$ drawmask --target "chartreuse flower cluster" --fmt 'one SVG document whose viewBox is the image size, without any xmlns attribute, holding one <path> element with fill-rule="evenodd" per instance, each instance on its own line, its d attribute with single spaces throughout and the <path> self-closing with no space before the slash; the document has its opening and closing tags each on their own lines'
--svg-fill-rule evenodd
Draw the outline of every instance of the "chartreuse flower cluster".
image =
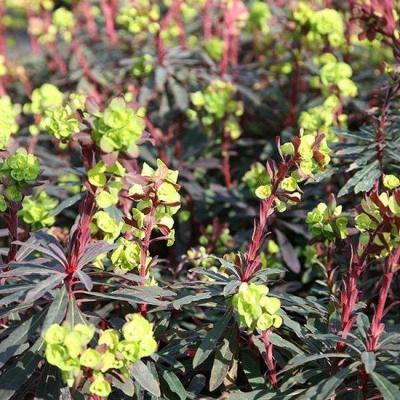
<svg viewBox="0 0 400 400">
<path fill-rule="evenodd" d="M 61 325 L 57 324 L 51 325 L 44 334 L 44 340 L 46 344 L 45 356 L 48 363 L 60 369 L 64 381 L 68 386 L 79 385 L 86 379 L 90 380 L 89 392 L 97 396 L 106 397 L 112 392 L 110 371 L 116 370 L 124 377 L 128 377 L 128 367 L 142 358 L 152 355 L 157 349 L 157 343 L 154 338 L 153 325 L 139 314 L 131 314 L 126 316 L 127 321 L 122 328 L 122 334 L 115 329 L 100 330 L 96 346 L 89 346 L 94 343 L 95 329 L 93 325 L 77 324 L 73 326 L 66 322 Z"/>
<path fill-rule="evenodd" d="M 357 94 L 357 88 L 353 81 L 350 79 L 353 73 L 351 66 L 343 61 L 338 61 L 336 57 L 331 53 L 325 53 L 316 59 L 316 64 L 320 67 L 319 76 L 312 81 L 312 85 L 317 88 L 321 88 L 324 95 L 327 96 L 334 90 L 338 96 L 351 97 L 355 97 Z"/>
<path fill-rule="evenodd" d="M 129 32 L 135 34 L 143 32 L 149 32 L 154 34 L 159 31 L 160 27 L 159 23 L 160 17 L 160 9 L 158 4 L 149 0 L 134 0 L 134 3 L 128 2 L 119 8 L 117 18 L 118 24 Z"/>
<path fill-rule="evenodd" d="M 137 142 L 144 131 L 145 125 L 143 109 L 140 109 L 136 112 L 129 106 L 123 98 L 114 98 L 104 111 L 95 115 L 94 126 L 92 137 L 95 142 L 101 149 L 104 153 L 110 153 L 115 151 L 131 153 L 137 151 Z"/>
<path fill-rule="evenodd" d="M 1 211 L 5 211 L 5 199 L 14 202 L 20 202 L 23 198 L 23 192 L 38 179 L 40 172 L 40 167 L 38 159 L 32 154 L 28 154 L 25 149 L 19 149 L 0 163 L 0 179 L 4 188 L 4 197 L 1 198 Z"/>
<path fill-rule="evenodd" d="M 122 181 L 126 171 L 124 167 L 117 161 L 113 164 L 107 165 L 104 161 L 100 161 L 88 171 L 88 180 L 90 184 L 102 190 L 97 190 L 96 198 L 96 202 L 99 208 L 105 209 L 117 204 L 119 200 L 119 193 L 123 186 Z"/>
<path fill-rule="evenodd" d="M 20 217 L 21 216 L 25 223 L 29 224 L 33 230 L 41 229 L 42 228 L 51 226 L 55 223 L 55 218 L 50 212 L 56 208 L 58 204 L 58 200 L 47 195 L 47 192 L 41 191 L 38 195 L 34 196 L 26 196 L 23 200 L 22 204 L 22 208 L 19 212 Z"/>
<path fill-rule="evenodd" d="M 293 19 L 303 29 L 307 27 L 308 31 L 305 37 L 306 42 L 311 46 L 315 47 L 317 45 L 323 46 L 327 43 L 332 47 L 336 48 L 345 43 L 344 28 L 344 23 L 343 18 L 339 12 L 333 9 L 328 8 L 317 11 L 313 10 L 309 2 L 300 2 L 297 6 L 293 13 Z"/>
<path fill-rule="evenodd" d="M 143 183 L 134 183 L 130 188 L 128 192 L 129 196 L 137 202 L 136 207 L 131 210 L 133 220 L 136 225 L 132 232 L 137 239 L 142 239 L 146 228 L 145 219 L 148 214 L 155 211 L 154 216 L 153 225 L 166 237 L 168 246 L 172 245 L 175 239 L 174 222 L 173 216 L 177 213 L 180 207 L 180 201 L 179 186 L 177 185 L 178 171 L 170 170 L 161 160 L 157 160 L 157 168 L 154 169 L 145 163 L 142 168 L 141 175 L 144 179 Z"/>
<path fill-rule="evenodd" d="M 251 2 L 248 9 L 249 13 L 247 24 L 247 28 L 252 32 L 260 32 L 264 36 L 269 35 L 270 31 L 269 23 L 268 22 L 272 15 L 269 7 L 267 3 L 263 1 L 256 0 Z"/>
<path fill-rule="evenodd" d="M 46 110 L 62 106 L 64 95 L 56 86 L 46 83 L 41 86 L 33 90 L 31 97 L 31 103 L 25 103 L 23 109 L 24 113 L 29 114 L 33 114 L 39 117 L 43 116 Z M 29 129 L 32 135 L 37 135 L 40 131 L 39 127 L 35 125 L 31 125 Z"/>
<path fill-rule="evenodd" d="M 283 321 L 282 317 L 279 314 L 281 303 L 279 299 L 268 295 L 269 290 L 267 286 L 259 284 L 249 283 L 242 283 L 239 288 L 238 293 L 235 294 L 232 299 L 232 304 L 239 316 L 240 324 L 250 331 L 254 331 L 256 329 L 263 331 L 273 328 L 278 328 L 282 325 Z"/>
<path fill-rule="evenodd" d="M 141 173 L 127 189 L 127 195 L 135 202 L 126 219 L 128 223 L 123 221 L 121 214 L 110 209 L 119 202 L 120 191 L 123 187 L 123 176 L 128 182 L 129 176 L 125 174 L 125 169 L 118 162 L 108 167 L 102 160 L 88 172 L 89 183 L 98 188 L 96 192 L 96 201 L 100 210 L 95 213 L 91 222 L 91 233 L 111 243 L 116 242 L 119 246 L 111 253 L 110 260 L 112 269 L 120 273 L 124 273 L 140 267 L 141 242 L 144 238 L 148 227 L 147 223 L 151 223 L 151 229 L 157 229 L 167 241 L 167 245 L 171 246 L 174 242 L 174 222 L 173 215 L 180 209 L 180 196 L 178 192 L 179 186 L 177 185 L 178 171 L 169 170 L 162 161 L 157 160 L 157 170 L 144 163 Z M 104 267 L 103 262 L 105 255 L 96 263 L 100 267 Z M 132 240 L 120 237 L 122 233 L 126 233 Z M 151 257 L 147 254 L 146 266 L 150 265 Z"/>
<path fill-rule="evenodd" d="M 0 97 L 0 111 L 1 109 L 0 118 L 0 150 L 4 150 L 6 149 L 11 135 L 17 133 L 19 126 L 17 122 L 17 118 L 20 112 L 20 106 L 12 103 L 10 98 L 5 95 Z"/>
<path fill-rule="evenodd" d="M 400 245 L 400 234 L 398 222 L 400 215 L 400 179 L 394 175 L 384 175 L 383 182 L 384 186 L 387 190 L 376 196 L 366 196 L 361 203 L 361 212 L 355 218 L 355 226 L 361 232 L 359 241 L 362 246 L 369 242 L 370 239 L 373 238 L 373 243 L 381 250 L 376 252 L 382 257 L 386 257 L 392 250 Z M 379 234 L 375 235 L 376 230 L 379 230 Z"/>
<path fill-rule="evenodd" d="M 188 112 L 189 117 L 193 119 L 200 115 L 201 122 L 210 130 L 211 125 L 219 121 L 224 121 L 224 130 L 230 134 L 231 138 L 235 140 L 239 138 L 241 133 L 237 118 L 243 114 L 243 103 L 235 99 L 237 93 L 237 89 L 232 83 L 214 79 L 204 91 L 198 91 L 191 94 L 191 100 L 195 109 Z"/>
<path fill-rule="evenodd" d="M 142 54 L 144 55 L 139 55 L 134 57 L 132 60 L 132 67 L 131 71 L 133 76 L 138 77 L 144 77 L 150 74 L 154 69 L 153 57 L 149 54 Z"/>
<path fill-rule="evenodd" d="M 324 135 L 305 134 L 304 133 L 299 136 L 294 137 L 291 142 L 286 143 L 280 146 L 280 151 L 283 156 L 289 156 L 294 163 L 293 168 L 287 171 L 288 175 L 279 181 L 275 188 L 274 199 L 274 204 L 278 212 L 286 211 L 287 205 L 293 205 L 301 199 L 299 184 L 309 178 L 315 173 L 324 169 L 330 160 L 330 150 Z M 256 196 L 262 200 L 269 198 L 273 193 L 273 189 L 275 184 L 266 171 L 267 182 L 258 186 L 255 191 Z M 250 174 L 252 180 L 261 170 L 258 166 L 258 171 Z M 291 161 L 285 161 L 286 163 Z"/>
<path fill-rule="evenodd" d="M 77 117 L 77 110 L 85 110 L 85 96 L 77 93 L 71 93 L 68 98 L 65 105 L 61 104 L 56 104 L 48 106 L 47 108 L 43 110 L 43 116 L 40 122 L 39 126 L 41 130 L 46 131 L 53 136 L 63 142 L 70 140 L 72 136 L 80 131 L 80 123 Z"/>
<path fill-rule="evenodd" d="M 320 203 L 311 211 L 307 215 L 306 221 L 308 225 L 309 230 L 313 237 L 326 239 L 331 241 L 337 237 L 344 240 L 348 234 L 347 228 L 348 218 L 342 215 L 342 206 L 337 206 L 335 201 L 331 201 L 330 204 Z"/>
<path fill-rule="evenodd" d="M 224 41 L 218 37 L 214 36 L 206 41 L 205 40 L 204 47 L 208 55 L 215 61 L 219 61 L 222 57 L 224 50 Z"/>
<path fill-rule="evenodd" d="M 260 187 L 270 184 L 270 179 L 267 173 L 266 167 L 259 162 L 257 162 L 252 164 L 250 170 L 246 172 L 242 179 L 246 184 L 252 194 L 255 194 L 256 190 Z"/>
</svg>

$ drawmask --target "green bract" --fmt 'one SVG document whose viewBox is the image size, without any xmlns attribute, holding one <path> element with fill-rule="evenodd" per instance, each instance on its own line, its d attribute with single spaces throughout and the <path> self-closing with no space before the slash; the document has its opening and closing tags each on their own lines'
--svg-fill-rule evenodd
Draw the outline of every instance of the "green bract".
<svg viewBox="0 0 400 400">
<path fill-rule="evenodd" d="M 257 329 L 264 331 L 273 328 L 279 328 L 283 322 L 282 317 L 278 315 L 280 307 L 280 300 L 274 297 L 267 296 L 269 290 L 267 286 L 254 284 L 255 283 L 241 283 L 238 293 L 235 294 L 232 299 L 232 304 L 235 310 L 238 312 L 240 323 L 250 331 Z"/>
<path fill-rule="evenodd" d="M 347 229 L 347 225 L 348 221 L 346 217 L 341 216 L 342 210 L 342 206 L 336 206 L 335 203 L 329 206 L 323 203 L 319 203 L 317 207 L 312 210 L 307 215 L 306 221 L 309 227 L 311 234 L 315 237 L 322 237 L 329 240 L 338 237 L 342 239 L 346 238 L 348 234 Z"/>
<path fill-rule="evenodd" d="M 112 100 L 104 112 L 96 116 L 94 124 L 94 128 L 92 136 L 94 140 L 100 147 L 103 152 L 108 153 L 115 151 L 121 151 L 130 153 L 137 150 L 137 142 L 140 138 L 145 127 L 144 119 L 139 114 L 134 112 L 126 103 L 122 98 L 117 98 Z"/>
<path fill-rule="evenodd" d="M 57 87 L 49 83 L 45 83 L 40 87 L 34 90 L 33 90 L 31 98 L 32 102 L 24 106 L 24 110 L 30 112 L 34 114 L 41 114 L 50 109 L 62 106 L 63 98 L 63 94 L 59 91 Z"/>
<path fill-rule="evenodd" d="M 110 216 L 107 212 L 103 211 L 99 211 L 94 214 L 92 221 L 91 228 L 93 233 L 97 233 L 98 231 L 102 232 L 104 240 L 109 242 L 113 242 L 120 234 L 123 227 L 123 222 L 118 222 Z"/>
<path fill-rule="evenodd" d="M 71 109 L 68 105 L 63 107 L 62 106 L 46 110 L 45 114 L 40 123 L 40 128 L 47 131 L 55 137 L 60 140 L 65 141 L 69 139 L 74 133 L 78 133 L 80 129 L 79 126 L 79 122 L 74 116 Z"/>
<path fill-rule="evenodd" d="M 47 226 L 51 226 L 54 224 L 55 220 L 54 216 L 50 215 L 50 211 L 54 210 L 58 203 L 57 199 L 49 197 L 46 192 L 42 191 L 38 195 L 25 197 L 22 204 L 22 209 L 19 214 L 26 223 L 31 225 L 33 230 L 40 229 Z"/>
<path fill-rule="evenodd" d="M 55 366 L 61 370 L 63 381 L 72 387 L 77 379 L 82 379 L 83 373 L 92 381 L 89 387 L 90 393 L 105 397 L 111 393 L 111 385 L 108 376 L 103 374 L 110 370 L 119 370 L 119 374 L 125 376 L 130 364 L 144 357 L 151 356 L 157 349 L 157 344 L 153 335 L 153 325 L 139 314 L 127 315 L 128 321 L 123 325 L 122 329 L 124 340 L 121 340 L 120 334 L 117 330 L 109 329 L 100 332 L 97 347 L 88 347 L 93 338 L 95 330 L 93 326 L 84 324 L 77 324 L 72 327 L 67 323 L 51 325 L 43 335 L 46 346 L 45 356 L 48 363 Z"/>
<path fill-rule="evenodd" d="M 4 160 L 0 165 L 0 177 L 5 183 L 6 181 L 4 194 L 7 199 L 14 202 L 18 202 L 22 200 L 23 196 L 21 190 L 35 182 L 39 176 L 40 168 L 38 159 L 33 155 L 27 153 L 25 149 L 18 149 L 15 153 Z"/>
<path fill-rule="evenodd" d="M 6 150 L 11 135 L 17 133 L 19 126 L 16 120 L 20 112 L 20 106 L 12 104 L 11 99 L 7 96 L 0 96 L 0 111 L 1 109 L 0 118 L 0 150 Z"/>
<path fill-rule="evenodd" d="M 386 188 L 391 190 L 400 187 L 400 180 L 397 176 L 393 175 L 384 175 L 383 179 L 383 183 Z"/>
<path fill-rule="evenodd" d="M 160 12 L 158 4 L 152 4 L 150 0 L 141 0 L 136 3 L 134 8 L 129 2 L 126 2 L 126 6 L 121 7 L 117 16 L 117 22 L 123 27 L 131 33 L 137 34 L 141 32 L 148 31 L 151 33 L 155 33 L 159 30 L 160 26 L 158 22 L 160 18 Z"/>
</svg>

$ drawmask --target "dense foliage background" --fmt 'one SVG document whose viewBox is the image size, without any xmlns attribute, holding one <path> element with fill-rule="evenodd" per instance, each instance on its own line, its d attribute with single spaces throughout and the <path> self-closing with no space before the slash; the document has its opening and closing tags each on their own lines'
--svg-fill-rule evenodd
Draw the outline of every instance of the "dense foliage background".
<svg viewBox="0 0 400 400">
<path fill-rule="evenodd" d="M 399 117 L 400 3 L 396 0 L 1 0 L 0 7 L 0 218 L 1 222 L 0 305 L 0 399 L 258 399 L 400 399 L 399 263 L 400 257 L 400 154 Z"/>
</svg>

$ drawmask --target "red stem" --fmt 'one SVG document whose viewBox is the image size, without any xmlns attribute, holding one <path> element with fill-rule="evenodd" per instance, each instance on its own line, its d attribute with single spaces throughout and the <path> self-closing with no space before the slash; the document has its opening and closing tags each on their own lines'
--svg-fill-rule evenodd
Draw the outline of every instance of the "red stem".
<svg viewBox="0 0 400 400">
<path fill-rule="evenodd" d="M 273 344 L 270 342 L 269 337 L 269 331 L 268 330 L 264 331 L 263 330 L 261 337 L 264 344 L 265 349 L 265 353 L 263 355 L 265 361 L 267 365 L 269 371 L 269 375 L 270 381 L 273 387 L 275 388 L 278 386 L 277 381 L 276 367 L 276 363 L 273 357 Z"/>
<path fill-rule="evenodd" d="M 106 25 L 106 31 L 112 45 L 116 45 L 118 41 L 118 37 L 115 28 L 114 23 L 114 19 L 113 10 L 110 4 L 107 0 L 100 0 L 100 6 L 104 16 Z"/>
</svg>

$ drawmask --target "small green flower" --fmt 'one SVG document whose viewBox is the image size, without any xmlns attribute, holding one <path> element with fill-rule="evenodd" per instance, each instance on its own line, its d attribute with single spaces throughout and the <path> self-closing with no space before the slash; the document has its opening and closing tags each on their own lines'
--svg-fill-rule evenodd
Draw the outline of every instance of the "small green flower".
<svg viewBox="0 0 400 400">
<path fill-rule="evenodd" d="M 29 196 L 25 197 L 22 204 L 22 208 L 19 213 L 22 218 L 27 224 L 31 225 L 34 230 L 40 229 L 47 226 L 51 226 L 54 224 L 55 220 L 54 216 L 50 215 L 50 212 L 55 209 L 58 204 L 58 200 L 50 197 L 46 192 L 42 191 L 36 196 Z"/>
<path fill-rule="evenodd" d="M 80 364 L 85 367 L 93 369 L 99 369 L 101 365 L 102 358 L 100 353 L 96 350 L 90 348 L 83 351 L 83 352 L 80 357 Z"/>
<path fill-rule="evenodd" d="M 272 192 L 272 186 L 269 184 L 265 185 L 262 185 L 258 187 L 257 188 L 255 191 L 256 196 L 262 200 L 264 200 L 270 196 Z"/>
<path fill-rule="evenodd" d="M 103 113 L 98 115 L 95 120 L 95 124 L 92 136 L 97 145 L 99 145 L 102 151 L 106 153 L 110 153 L 116 151 L 121 151 L 130 153 L 137 150 L 137 142 L 140 138 L 145 127 L 144 119 L 131 109 L 122 98 L 115 98 L 110 103 Z"/>
<path fill-rule="evenodd" d="M 109 350 L 115 350 L 119 342 L 120 337 L 119 332 L 113 329 L 108 329 L 103 331 L 102 332 L 98 340 L 99 345 L 106 344 Z"/>
<path fill-rule="evenodd" d="M 63 326 L 58 325 L 60 324 L 51 324 L 45 333 L 44 337 L 44 341 L 48 344 L 63 344 L 65 338 L 68 333 L 68 330 Z"/>
<path fill-rule="evenodd" d="M 393 175 L 384 175 L 383 180 L 383 185 L 388 189 L 392 190 L 397 188 L 400 187 L 400 180 L 397 176 Z"/>
<path fill-rule="evenodd" d="M 43 114 L 47 110 L 54 108 L 61 107 L 63 100 L 63 94 L 59 91 L 57 87 L 49 83 L 45 83 L 40 87 L 34 90 L 33 90 L 31 98 L 33 102 L 26 107 L 25 106 L 26 111 L 30 111 L 34 114 Z"/>
<path fill-rule="evenodd" d="M 140 314 L 133 314 L 129 316 L 128 322 L 126 322 L 122 328 L 122 332 L 124 337 L 127 341 L 139 341 L 146 337 L 152 337 L 153 333 L 153 325 L 149 322 Z"/>
<path fill-rule="evenodd" d="M 102 397 L 108 397 L 112 391 L 110 383 L 106 380 L 102 374 L 96 374 L 96 376 L 94 380 L 91 384 L 89 388 L 90 393 Z"/>
</svg>

